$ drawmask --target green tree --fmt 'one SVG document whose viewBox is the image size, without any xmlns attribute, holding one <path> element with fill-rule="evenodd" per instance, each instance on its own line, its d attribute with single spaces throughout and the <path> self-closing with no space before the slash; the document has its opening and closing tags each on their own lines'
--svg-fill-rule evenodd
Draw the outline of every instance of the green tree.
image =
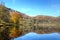
<svg viewBox="0 0 60 40">
<path fill-rule="evenodd" d="M 9 12 L 7 8 L 3 5 L 0 4 L 0 20 L 4 20 L 2 21 L 7 22 L 9 21 Z"/>
<path fill-rule="evenodd" d="M 5 24 L 10 22 L 9 21 L 10 18 L 8 9 L 3 5 L 0 4 L 0 24 L 3 24 L 1 25 L 0 26 L 0 31 L 1 29 L 0 34 L 0 40 L 9 40 L 6 38 L 9 38 L 9 30 L 7 26 L 5 26 Z"/>
</svg>

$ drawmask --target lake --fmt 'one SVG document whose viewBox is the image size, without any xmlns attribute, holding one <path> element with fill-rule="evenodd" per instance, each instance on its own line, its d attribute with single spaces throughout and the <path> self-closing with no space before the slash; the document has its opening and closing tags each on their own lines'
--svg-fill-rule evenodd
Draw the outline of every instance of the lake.
<svg viewBox="0 0 60 40">
<path fill-rule="evenodd" d="M 13 40 L 60 40 L 60 34 L 59 33 L 55 33 L 45 34 L 39 34 L 31 32 L 32 33 L 29 33 L 21 37 L 16 38 Z"/>
</svg>

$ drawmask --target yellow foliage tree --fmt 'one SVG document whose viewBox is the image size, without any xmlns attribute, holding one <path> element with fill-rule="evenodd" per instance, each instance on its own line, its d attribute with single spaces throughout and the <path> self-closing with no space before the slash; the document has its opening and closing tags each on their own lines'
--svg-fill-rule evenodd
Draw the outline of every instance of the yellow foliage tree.
<svg viewBox="0 0 60 40">
<path fill-rule="evenodd" d="M 10 12 L 11 19 L 10 17 L 10 20 L 14 23 L 18 23 L 16 22 L 20 20 L 20 18 L 23 18 L 22 15 L 18 14 L 20 13 L 14 12 Z"/>
<path fill-rule="evenodd" d="M 10 32 L 9 36 L 13 38 L 17 37 L 21 35 L 22 35 L 22 30 L 19 30 L 19 25 L 20 27 L 19 22 L 22 18 L 23 19 L 22 15 L 16 12 L 12 12 L 10 13 L 11 17 L 10 20 L 13 24 L 13 26 L 14 27 L 10 28 Z"/>
</svg>

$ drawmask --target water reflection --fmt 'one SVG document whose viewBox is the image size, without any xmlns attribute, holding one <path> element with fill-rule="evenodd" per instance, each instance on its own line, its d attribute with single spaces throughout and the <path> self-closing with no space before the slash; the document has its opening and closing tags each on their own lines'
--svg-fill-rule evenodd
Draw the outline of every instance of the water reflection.
<svg viewBox="0 0 60 40">
<path fill-rule="evenodd" d="M 55 33 L 45 34 L 39 34 L 31 32 L 32 33 L 29 33 L 21 37 L 16 38 L 13 40 L 60 40 L 60 34 L 59 33 Z"/>
</svg>

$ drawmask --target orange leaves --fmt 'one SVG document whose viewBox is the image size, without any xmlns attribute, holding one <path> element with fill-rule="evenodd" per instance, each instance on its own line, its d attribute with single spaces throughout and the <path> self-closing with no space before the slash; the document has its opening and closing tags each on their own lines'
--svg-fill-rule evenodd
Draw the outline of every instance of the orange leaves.
<svg viewBox="0 0 60 40">
<path fill-rule="evenodd" d="M 10 30 L 10 32 L 9 36 L 12 38 L 18 37 L 18 36 L 22 35 L 22 30 L 19 31 L 19 28 L 17 31 L 16 27 L 12 27 Z"/>
<path fill-rule="evenodd" d="M 19 21 L 20 18 L 22 18 L 22 15 L 16 12 L 11 12 L 10 15 L 11 16 L 10 20 L 14 23 L 17 23 L 15 22 Z"/>
<path fill-rule="evenodd" d="M 15 37 L 16 35 L 16 28 L 15 27 L 11 28 L 9 37 L 10 36 L 11 37 Z"/>
<path fill-rule="evenodd" d="M 10 12 L 10 22 L 13 22 L 15 24 L 10 30 L 10 34 L 8 35 L 12 38 L 18 37 L 18 36 L 22 35 L 22 30 L 19 30 L 19 23 L 21 18 L 22 20 L 22 15 L 17 12 Z M 18 25 L 18 26 L 17 27 L 17 25 Z"/>
</svg>

